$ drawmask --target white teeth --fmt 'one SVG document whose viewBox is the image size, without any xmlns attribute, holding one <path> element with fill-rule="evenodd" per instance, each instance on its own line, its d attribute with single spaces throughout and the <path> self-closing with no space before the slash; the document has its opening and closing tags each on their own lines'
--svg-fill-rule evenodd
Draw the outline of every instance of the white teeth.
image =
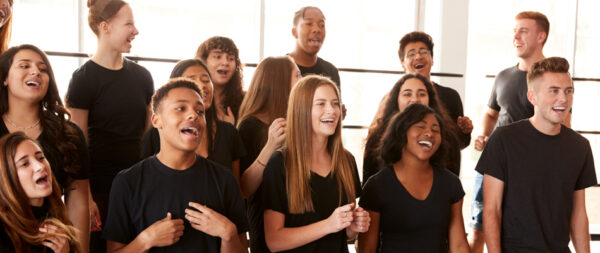
<svg viewBox="0 0 600 253">
<path fill-rule="evenodd" d="M 567 108 L 565 107 L 553 107 L 554 110 L 564 110 Z"/>
<path fill-rule="evenodd" d="M 195 135 L 198 135 L 198 130 L 196 128 L 192 127 L 185 127 L 187 128 L 183 128 L 182 131 L 185 132 L 189 132 Z"/>
<path fill-rule="evenodd" d="M 432 148 L 433 145 L 432 142 L 428 141 L 419 141 L 418 143 L 421 145 L 425 145 L 429 147 L 430 148 Z"/>
<path fill-rule="evenodd" d="M 41 86 L 39 84 L 39 83 L 33 81 L 29 81 L 25 83 L 28 85 L 33 85 L 37 87 Z"/>
<path fill-rule="evenodd" d="M 321 122 L 327 123 L 334 122 L 334 119 L 322 119 Z"/>
<path fill-rule="evenodd" d="M 415 68 L 419 68 L 424 67 L 424 64 L 419 64 L 415 65 Z"/>
</svg>

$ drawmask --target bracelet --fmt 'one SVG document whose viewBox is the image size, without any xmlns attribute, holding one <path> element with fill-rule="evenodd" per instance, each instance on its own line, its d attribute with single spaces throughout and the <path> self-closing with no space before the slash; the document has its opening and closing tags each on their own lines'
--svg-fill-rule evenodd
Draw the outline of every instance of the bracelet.
<svg viewBox="0 0 600 253">
<path fill-rule="evenodd" d="M 256 158 L 256 162 L 263 167 L 266 167 L 266 164 L 265 164 L 259 161 L 261 160 L 257 159 Z"/>
</svg>

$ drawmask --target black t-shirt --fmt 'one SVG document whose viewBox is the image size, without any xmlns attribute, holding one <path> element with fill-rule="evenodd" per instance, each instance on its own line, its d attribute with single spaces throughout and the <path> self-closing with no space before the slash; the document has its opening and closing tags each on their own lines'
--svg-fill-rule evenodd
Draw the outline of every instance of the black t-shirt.
<svg viewBox="0 0 600 253">
<path fill-rule="evenodd" d="M 169 211 L 174 219 L 184 219 L 185 227 L 183 235 L 177 243 L 167 247 L 153 248 L 150 252 L 220 252 L 221 239 L 206 234 L 191 227 L 189 223 L 185 218 L 185 209 L 189 207 L 188 202 L 200 203 L 222 214 L 236 225 L 238 234 L 245 233 L 247 229 L 247 223 L 240 191 L 235 178 L 229 169 L 196 155 L 196 162 L 189 168 L 182 171 L 174 170 L 166 166 L 154 156 L 148 158 L 121 172 L 116 176 L 111 190 L 108 214 L 104 229 L 104 235 L 107 240 L 128 244 L 141 232 L 157 221 L 165 218 Z"/>
<path fill-rule="evenodd" d="M 77 157 L 80 168 L 76 171 L 68 172 L 63 168 L 64 154 L 62 154 L 56 145 L 56 140 L 51 137 L 45 128 L 37 139 L 41 146 L 45 156 L 49 163 L 52 171 L 63 193 L 65 193 L 64 189 L 70 187 L 66 184 L 74 180 L 81 180 L 88 179 L 90 171 L 89 156 L 83 133 L 79 127 L 70 121 L 68 127 L 73 128 L 70 130 L 74 131 L 79 138 L 74 144 L 77 149 L 79 156 Z M 10 133 L 3 120 L 0 120 L 0 137 L 1 137 Z"/>
<path fill-rule="evenodd" d="M 439 99 L 453 121 L 455 123 L 457 123 L 459 117 L 464 115 L 463 107 L 461 98 L 457 91 L 449 87 L 442 86 L 434 82 L 433 81 L 433 85 L 435 89 Z M 458 127 L 456 124 L 456 129 L 458 130 L 457 137 L 460 142 L 460 148 L 462 149 L 470 144 L 471 137 L 470 133 L 465 135 Z"/>
<path fill-rule="evenodd" d="M 146 125 L 147 109 L 154 91 L 152 78 L 149 72 L 143 67 L 129 60 L 124 59 L 123 67 L 119 70 L 113 70 L 107 69 L 90 60 L 74 71 L 65 99 L 68 106 L 74 108 L 88 110 L 88 127 L 89 149 L 91 164 L 91 172 L 90 183 L 93 191 L 105 191 L 109 189 L 113 178 L 121 170 L 129 167 L 139 161 L 142 136 Z"/>
<path fill-rule="evenodd" d="M 504 182 L 502 209 L 502 227 L 501 240 L 503 252 L 569 252 L 570 219 L 572 211 L 574 191 L 583 189 L 596 184 L 596 179 L 593 156 L 588 140 L 572 130 L 563 126 L 558 135 L 550 136 L 540 132 L 526 119 L 504 127 L 497 128 L 490 138 L 476 166 L 478 172 L 492 176 Z"/>
<path fill-rule="evenodd" d="M 212 161 L 216 162 L 232 170 L 232 162 L 239 159 L 245 155 L 245 150 L 240 136 L 236 128 L 231 124 L 225 121 L 217 120 L 216 123 L 217 126 L 215 134 L 215 138 L 213 142 L 214 148 L 212 152 L 207 158 Z M 160 151 L 160 136 L 158 130 L 153 126 L 144 137 L 142 148 L 142 159 L 155 155 Z"/>
<path fill-rule="evenodd" d="M 515 65 L 502 71 L 497 75 L 488 104 L 489 108 L 499 111 L 499 115 L 496 127 L 500 126 L 504 126 L 517 121 L 531 117 L 534 113 L 533 106 L 527 98 L 527 82 L 526 78 L 527 72 L 519 70 L 517 65 Z"/>
<path fill-rule="evenodd" d="M 398 179 L 392 167 L 385 167 L 369 179 L 365 185 L 359 205 L 368 210 L 378 212 L 380 216 L 380 248 L 378 252 L 448 252 L 448 234 L 451 217 L 451 206 L 462 199 L 465 194 L 460 181 L 457 176 L 444 169 L 434 169 L 433 183 L 428 196 L 423 200 L 418 200 L 410 194 Z"/>
<path fill-rule="evenodd" d="M 0 218 L 0 252 L 5 253 L 14 252 L 14 246 L 10 238 L 6 232 L 2 221 Z M 40 207 L 31 206 L 34 216 L 40 222 L 47 218 L 49 214 L 49 208 L 46 201 L 44 201 L 44 204 Z M 52 250 L 42 245 L 35 245 L 30 248 L 32 253 L 52 252 Z"/>
<path fill-rule="evenodd" d="M 263 200 L 264 208 L 279 212 L 285 215 L 285 227 L 299 227 L 309 225 L 328 218 L 339 205 L 339 191 L 336 178 L 330 174 L 325 178 L 311 171 L 310 185 L 311 189 L 311 196 L 315 212 L 300 214 L 290 214 L 288 207 L 288 201 L 286 193 L 286 169 L 284 165 L 284 158 L 282 153 L 278 151 L 273 154 L 266 166 L 263 176 Z M 309 252 L 313 253 L 322 252 L 332 253 L 339 252 L 348 252 L 347 240 L 345 228 L 336 233 L 330 234 L 300 247 L 283 252 Z M 354 176 L 354 182 L 356 189 L 356 196 L 360 198 L 361 192 L 360 183 L 353 156 L 352 161 Z M 344 194 L 342 194 L 341 206 L 350 203 L 346 198 Z"/>
<path fill-rule="evenodd" d="M 247 153 L 240 160 L 240 173 L 243 174 L 246 169 L 254 162 L 267 142 L 268 136 L 268 130 L 269 126 L 255 117 L 251 116 L 243 120 L 240 124 L 238 129 Z M 249 224 L 250 246 L 251 252 L 269 252 L 268 248 L 265 241 L 264 232 L 264 223 L 263 216 L 264 210 L 262 206 L 262 182 L 261 184 L 253 195 L 248 198 L 247 203 L 247 212 Z"/>
<path fill-rule="evenodd" d="M 315 65 L 309 67 L 303 66 L 297 64 L 298 67 L 302 76 L 305 76 L 311 74 L 323 75 L 332 79 L 341 91 L 341 86 L 339 74 L 338 70 L 334 65 L 329 62 L 322 59 L 322 58 L 318 57 Z"/>
</svg>

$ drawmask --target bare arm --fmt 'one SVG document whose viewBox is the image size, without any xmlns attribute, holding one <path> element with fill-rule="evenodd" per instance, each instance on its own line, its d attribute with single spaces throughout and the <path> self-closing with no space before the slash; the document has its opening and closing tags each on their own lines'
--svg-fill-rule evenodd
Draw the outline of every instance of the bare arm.
<svg viewBox="0 0 600 253">
<path fill-rule="evenodd" d="M 179 241 L 180 237 L 183 235 L 184 225 L 182 219 L 171 219 L 171 215 L 169 212 L 166 218 L 155 222 L 149 227 L 142 231 L 132 242 L 125 244 L 113 241 L 107 240 L 107 252 L 118 252 L 122 253 L 127 252 L 148 252 L 153 247 L 162 247 L 171 245 Z"/>
<path fill-rule="evenodd" d="M 79 126 L 79 127 L 82 131 L 86 139 L 86 142 L 89 143 L 88 132 L 88 120 L 89 110 L 73 108 L 68 108 L 71 113 L 71 119 L 75 124 Z"/>
<path fill-rule="evenodd" d="M 363 253 L 376 253 L 379 238 L 380 218 L 380 213 L 378 212 L 367 210 L 371 218 L 370 226 L 368 231 L 364 233 L 360 233 L 358 237 L 358 245 L 359 249 L 358 252 Z"/>
<path fill-rule="evenodd" d="M 278 118 L 273 121 L 268 130 L 268 138 L 267 142 L 256 159 L 244 172 L 241 177 L 241 189 L 242 193 L 245 198 L 249 197 L 254 194 L 262 182 L 262 178 L 264 167 L 274 152 L 281 147 L 285 139 L 285 133 L 286 121 L 282 118 Z"/>
<path fill-rule="evenodd" d="M 573 202 L 573 208 L 571 216 L 571 239 L 576 252 L 581 253 L 590 253 L 590 241 L 589 226 L 585 203 L 585 189 L 574 191 Z"/>
<path fill-rule="evenodd" d="M 336 208 L 329 218 L 307 225 L 299 227 L 284 227 L 285 215 L 282 213 L 268 209 L 264 210 L 264 222 L 266 243 L 269 249 L 273 252 L 283 251 L 293 249 L 317 240 L 329 234 L 338 232 L 350 226 L 353 218 L 352 211 L 354 204 L 349 204 Z"/>
<path fill-rule="evenodd" d="M 241 184 L 240 171 L 240 159 L 239 159 L 232 161 L 232 170 L 238 184 L 239 185 Z"/>
<path fill-rule="evenodd" d="M 463 199 L 451 205 L 451 218 L 449 226 L 449 244 L 450 252 L 454 253 L 459 252 L 465 253 L 469 253 L 470 249 L 466 239 L 465 231 L 462 213 L 462 209 Z"/>
<path fill-rule="evenodd" d="M 504 186 L 504 182 L 487 174 L 484 174 L 483 189 L 485 203 L 483 213 L 483 225 L 486 245 L 489 253 L 501 253 L 501 231 L 502 209 L 502 203 Z"/>
<path fill-rule="evenodd" d="M 88 196 L 89 180 L 85 179 L 86 180 L 75 180 L 67 187 L 71 189 L 65 192 L 65 201 L 68 213 L 72 223 L 79 230 L 78 239 L 83 252 L 88 252 L 89 247 L 90 225 L 90 219 L 88 203 Z"/>
<path fill-rule="evenodd" d="M 479 151 L 483 150 L 487 142 L 488 137 L 490 136 L 498 120 L 499 115 L 499 111 L 497 111 L 493 109 L 488 107 L 488 108 L 483 117 L 483 121 L 482 126 L 483 127 L 481 135 L 475 140 L 475 144 L 474 148 Z"/>
</svg>

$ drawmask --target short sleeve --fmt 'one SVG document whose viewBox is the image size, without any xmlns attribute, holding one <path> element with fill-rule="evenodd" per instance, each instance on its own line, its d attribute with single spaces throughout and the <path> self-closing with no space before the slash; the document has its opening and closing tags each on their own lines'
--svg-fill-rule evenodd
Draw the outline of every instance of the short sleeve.
<svg viewBox="0 0 600 253">
<path fill-rule="evenodd" d="M 586 141 L 586 146 L 587 144 L 586 151 L 587 149 L 585 161 L 583 164 L 583 167 L 575 185 L 575 190 L 580 190 L 597 184 L 597 179 L 596 177 L 594 161 L 592 151 L 588 141 Z"/>
<path fill-rule="evenodd" d="M 285 171 L 283 155 L 281 152 L 277 151 L 272 156 L 267 163 L 263 173 L 262 195 L 264 209 L 270 209 L 284 214 L 288 213 L 285 178 Z"/>
<path fill-rule="evenodd" d="M 379 197 L 383 195 L 378 194 L 378 185 L 380 184 L 377 176 L 371 176 L 364 185 L 362 191 L 362 195 L 359 202 L 359 206 L 370 211 L 381 212 L 381 205 Z"/>
<path fill-rule="evenodd" d="M 134 240 L 136 235 L 134 226 L 132 220 L 131 214 L 129 213 L 131 200 L 131 192 L 124 179 L 122 174 L 119 174 L 114 180 L 111 188 L 107 216 L 105 223 L 103 235 L 106 240 L 127 244 Z"/>
<path fill-rule="evenodd" d="M 82 130 L 74 123 L 70 122 L 69 126 L 70 125 L 77 136 L 77 140 L 75 142 L 79 157 L 78 161 L 80 167 L 77 173 L 69 175 L 74 179 L 79 179 L 77 180 L 85 179 L 89 179 L 91 167 L 90 162 L 90 158 L 88 148 L 85 137 Z"/>
<path fill-rule="evenodd" d="M 148 157 L 152 156 L 156 154 L 160 151 L 160 138 L 158 130 L 156 128 L 152 127 L 146 134 L 143 138 L 142 142 L 141 155 L 140 159 L 144 159 Z"/>
<path fill-rule="evenodd" d="M 497 98 L 497 86 L 499 81 L 499 77 L 497 76 L 493 86 L 492 90 L 488 103 L 488 107 L 494 110 L 499 111 L 501 110 L 501 108 L 498 103 Z"/>
<path fill-rule="evenodd" d="M 263 130 L 259 128 L 258 124 L 256 124 L 254 118 L 248 118 L 240 122 L 238 130 L 240 137 L 245 149 L 246 155 L 240 158 L 240 173 L 243 174 L 246 169 L 253 163 L 260 153 L 262 149 L 265 144 L 268 137 L 263 135 Z"/>
<path fill-rule="evenodd" d="M 496 178 L 502 181 L 506 181 L 506 153 L 503 146 L 502 137 L 503 134 L 502 129 L 496 129 L 492 134 L 482 153 L 480 158 L 475 168 L 479 173 L 483 174 L 487 174 Z"/>
<path fill-rule="evenodd" d="M 226 186 L 227 188 L 225 192 L 225 204 L 227 208 L 226 215 L 229 220 L 235 224 L 237 229 L 237 233 L 240 234 L 244 233 L 248 231 L 248 224 L 246 212 L 243 200 L 242 201 L 241 193 L 236 180 L 232 173 L 228 173 L 228 181 Z"/>
<path fill-rule="evenodd" d="M 358 198 L 362 195 L 362 191 L 360 179 L 355 159 L 353 155 L 349 152 L 348 151 L 349 160 L 350 158 L 351 167 L 353 175 L 354 184 L 355 188 L 355 194 L 356 198 Z"/>
<path fill-rule="evenodd" d="M 454 174 L 448 173 L 451 179 L 451 192 L 452 194 L 450 198 L 451 204 L 457 203 L 458 201 L 462 200 L 465 194 L 465 193 L 459 178 L 455 175 Z"/>
<path fill-rule="evenodd" d="M 65 99 L 67 106 L 73 108 L 89 110 L 92 106 L 94 102 L 95 90 L 94 83 L 90 82 L 86 79 L 85 70 L 88 64 L 86 63 L 81 67 L 73 73 L 72 77 L 69 84 Z"/>
</svg>

